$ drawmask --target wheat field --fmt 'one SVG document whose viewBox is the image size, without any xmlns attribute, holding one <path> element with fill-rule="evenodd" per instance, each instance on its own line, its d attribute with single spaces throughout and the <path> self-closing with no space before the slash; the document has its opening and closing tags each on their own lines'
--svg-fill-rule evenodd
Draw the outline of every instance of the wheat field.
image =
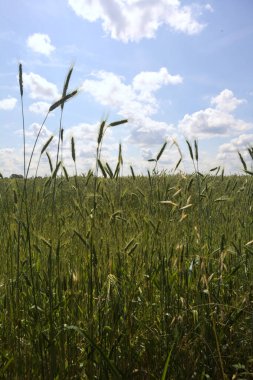
<svg viewBox="0 0 253 380">
<path fill-rule="evenodd" d="M 245 175 L 226 176 L 218 167 L 207 175 L 198 171 L 199 155 L 197 142 L 186 142 L 194 170 L 192 174 L 181 173 L 169 175 L 156 169 L 165 148 L 164 144 L 154 160 L 154 171 L 139 177 L 131 166 L 131 176 L 121 176 L 123 161 L 120 145 L 117 167 L 113 169 L 101 160 L 101 149 L 106 129 L 127 122 L 123 120 L 108 124 L 102 121 L 98 134 L 95 170 L 81 176 L 69 176 L 60 158 L 61 122 L 59 129 L 57 161 L 52 163 L 48 154 L 51 173 L 47 178 L 29 177 L 29 170 L 33 157 L 33 151 L 29 162 L 25 162 L 25 126 L 23 117 L 24 145 L 24 178 L 0 179 L 0 379 L 177 379 L 253 379 L 253 177 L 242 155 L 238 156 Z M 65 102 L 74 96 L 77 92 L 68 93 L 68 85 L 72 72 L 71 68 L 65 83 L 62 98 L 51 106 L 49 112 L 58 107 L 63 111 Z M 71 155 L 76 168 L 75 138 L 71 142 Z M 20 64 L 19 73 L 21 102 L 23 98 L 22 68 Z M 47 154 L 50 139 L 41 150 L 41 156 Z M 39 132 L 34 147 L 39 139 Z"/>
</svg>

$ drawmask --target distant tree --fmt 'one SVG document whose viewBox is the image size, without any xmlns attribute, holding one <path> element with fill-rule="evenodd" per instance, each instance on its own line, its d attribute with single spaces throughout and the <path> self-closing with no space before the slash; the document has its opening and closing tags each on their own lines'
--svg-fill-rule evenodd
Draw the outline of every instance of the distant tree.
<svg viewBox="0 0 253 380">
<path fill-rule="evenodd" d="M 19 174 L 11 174 L 10 178 L 13 179 L 20 179 L 24 178 L 23 175 Z"/>
</svg>

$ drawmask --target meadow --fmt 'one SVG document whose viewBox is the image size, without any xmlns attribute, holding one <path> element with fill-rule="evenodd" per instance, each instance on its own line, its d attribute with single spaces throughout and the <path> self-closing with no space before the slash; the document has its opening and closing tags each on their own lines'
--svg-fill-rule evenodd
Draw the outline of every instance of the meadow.
<svg viewBox="0 0 253 380">
<path fill-rule="evenodd" d="M 165 142 L 154 160 L 154 170 L 142 176 L 136 175 L 132 166 L 130 176 L 121 176 L 123 161 L 120 146 L 117 166 L 114 170 L 101 160 L 101 149 L 106 129 L 128 121 L 121 120 L 110 124 L 104 121 L 100 125 L 97 142 L 96 169 L 84 175 L 69 176 L 59 154 L 54 164 L 48 155 L 51 173 L 47 178 L 29 177 L 29 169 L 33 154 L 26 165 L 24 153 L 24 178 L 0 179 L 0 379 L 7 379 L 174 379 L 253 379 L 253 177 L 242 155 L 238 155 L 244 175 L 225 176 L 219 167 L 206 174 L 198 172 L 199 153 L 197 143 L 187 142 L 194 169 L 192 174 L 159 172 L 157 165 L 166 147 Z M 76 92 L 67 93 L 71 70 L 65 82 L 62 99 L 51 106 L 49 111 L 63 106 Z M 72 138 L 72 157 L 74 167 L 76 163 L 75 143 Z M 19 74 L 21 101 L 23 96 L 21 64 Z M 59 153 L 62 135 L 60 122 L 58 142 Z M 41 150 L 41 155 L 46 154 L 50 139 Z M 248 152 L 252 159 L 253 153 L 249 147 Z"/>
</svg>

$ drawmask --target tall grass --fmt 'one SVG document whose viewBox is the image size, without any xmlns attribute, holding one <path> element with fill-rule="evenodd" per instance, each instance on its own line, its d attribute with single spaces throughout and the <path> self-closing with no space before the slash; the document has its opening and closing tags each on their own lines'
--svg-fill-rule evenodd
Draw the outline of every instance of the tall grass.
<svg viewBox="0 0 253 380">
<path fill-rule="evenodd" d="M 253 316 L 252 309 L 253 295 L 252 176 L 243 156 L 239 156 L 246 175 L 227 177 L 216 168 L 208 176 L 199 172 L 200 157 L 197 143 L 186 142 L 195 169 L 192 175 L 180 174 L 168 175 L 159 171 L 158 163 L 168 144 L 163 144 L 155 159 L 154 171 L 147 176 L 137 176 L 131 166 L 131 177 L 122 177 L 120 173 L 123 163 L 121 144 L 119 148 L 118 161 L 115 169 L 103 161 L 101 151 L 105 130 L 127 121 L 111 123 L 102 120 L 98 133 L 95 172 L 90 171 L 82 177 L 77 174 L 75 140 L 71 138 L 71 152 L 75 173 L 73 177 L 69 176 L 60 155 L 63 133 L 60 120 L 56 163 L 49 158 L 52 174 L 47 178 L 28 178 L 33 154 L 29 161 L 24 179 L 0 179 L 0 261 L 0 379 L 227 379 L 250 379 L 253 375 Z M 67 93 L 72 69 L 70 69 L 64 87 L 62 98 L 51 106 L 49 110 L 63 106 L 77 91 Z M 47 154 L 50 138 L 41 150 L 41 156 Z"/>
</svg>

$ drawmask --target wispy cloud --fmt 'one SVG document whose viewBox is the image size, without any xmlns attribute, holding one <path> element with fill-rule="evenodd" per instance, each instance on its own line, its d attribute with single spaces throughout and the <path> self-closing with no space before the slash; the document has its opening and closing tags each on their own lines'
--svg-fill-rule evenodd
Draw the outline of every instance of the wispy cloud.
<svg viewBox="0 0 253 380">
<path fill-rule="evenodd" d="M 39 75 L 32 72 L 28 74 L 27 73 L 23 73 L 23 80 L 25 89 L 27 89 L 29 93 L 29 96 L 33 99 L 51 100 L 53 101 L 61 97 L 59 93 L 56 85 L 46 80 L 46 79 Z"/>
<path fill-rule="evenodd" d="M 0 100 L 0 109 L 3 110 L 7 111 L 9 110 L 13 110 L 15 108 L 17 101 L 17 99 L 13 97 L 8 97 L 10 98 L 7 98 Z"/>
<path fill-rule="evenodd" d="M 36 33 L 34 33 L 27 38 L 27 46 L 35 52 L 38 53 L 48 56 L 55 50 L 55 47 L 52 45 L 50 37 L 46 34 Z"/>
<path fill-rule="evenodd" d="M 32 103 L 29 107 L 29 111 L 37 114 L 46 115 L 48 111 L 51 104 L 46 102 L 40 101 L 38 102 Z"/>
<path fill-rule="evenodd" d="M 161 25 L 167 25 L 172 29 L 190 35 L 196 34 L 201 32 L 206 25 L 198 21 L 198 17 L 205 11 L 212 11 L 212 8 L 208 3 L 201 6 L 191 5 L 183 6 L 179 0 L 152 0 L 148 1 L 138 0 L 114 0 L 110 1 L 98 0 L 68 0 L 68 2 L 77 15 L 91 22 L 101 20 L 104 31 L 114 39 L 120 40 L 124 42 L 134 41 L 138 41 L 144 38 L 153 38 Z"/>
</svg>

